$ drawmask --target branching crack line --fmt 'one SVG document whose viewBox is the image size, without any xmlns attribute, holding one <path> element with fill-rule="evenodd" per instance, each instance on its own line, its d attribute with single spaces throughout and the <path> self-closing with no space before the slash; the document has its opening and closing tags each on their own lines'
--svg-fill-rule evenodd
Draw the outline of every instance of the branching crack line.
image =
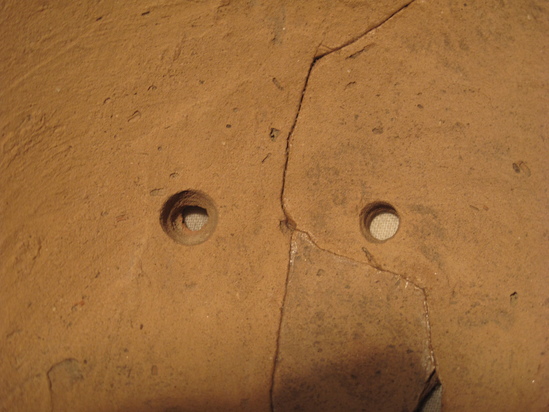
<svg viewBox="0 0 549 412">
<path fill-rule="evenodd" d="M 301 111 L 304 99 L 314 67 L 319 60 L 324 57 L 349 46 L 358 41 L 371 32 L 379 28 L 405 9 L 416 0 L 411 0 L 373 27 L 369 28 L 363 33 L 340 46 L 318 55 L 318 47 L 313 57 L 306 75 L 302 90 L 297 107 L 296 113 L 286 139 L 285 158 L 282 180 L 282 184 L 280 196 L 281 207 L 286 220 L 286 224 L 292 231 L 296 231 L 296 223 L 291 217 L 286 207 L 285 200 L 286 181 L 290 157 L 290 151 L 294 133 Z M 280 337 L 283 323 L 284 311 L 288 289 L 289 280 L 292 263 L 293 243 L 293 234 L 290 238 L 289 253 L 289 257 L 282 301 L 280 311 L 279 323 L 277 332 L 275 352 L 273 362 L 270 392 L 270 408 L 272 412 L 275 410 L 274 395 L 275 377 L 277 368 L 277 364 L 280 348 Z M 378 266 L 371 255 L 369 256 L 369 263 L 356 261 L 357 263 L 368 264 L 375 269 L 386 272 L 401 278 L 422 291 L 425 297 L 426 303 L 426 295 L 424 289 L 400 275 L 383 269 Z M 321 250 L 340 256 L 335 253 L 318 247 L 309 234 L 305 232 L 301 231 L 310 239 L 313 244 Z M 426 311 L 427 325 L 430 339 L 430 326 L 428 313 Z M 427 305 L 425 302 L 425 310 L 427 311 Z M 348 259 L 348 257 L 339 256 Z"/>
<path fill-rule="evenodd" d="M 338 51 L 349 46 L 358 41 L 371 32 L 377 29 L 386 23 L 409 6 L 417 0 L 412 0 L 399 8 L 387 17 L 373 27 L 369 28 L 361 34 L 341 45 L 329 50 L 326 52 L 317 56 L 316 58 L 317 60 L 325 56 Z"/>
<path fill-rule="evenodd" d="M 286 219 L 285 225 L 292 230 L 295 230 L 295 221 L 289 215 L 284 202 L 284 196 L 286 184 L 286 179 L 291 145 L 291 141 L 301 110 L 306 91 L 313 68 L 318 58 L 313 58 L 308 70 L 304 83 L 298 104 L 295 116 L 291 126 L 286 140 L 285 157 L 285 161 L 282 179 L 282 186 L 280 196 L 281 207 Z M 273 362 L 270 391 L 270 406 L 271 412 L 275 410 L 274 394 L 275 378 L 280 347 L 280 338 L 283 322 L 284 310 L 288 288 L 289 278 L 292 264 L 293 242 L 293 233 L 289 241 L 289 248 L 288 263 L 284 288 L 280 311 L 279 322 L 276 338 L 275 352 Z"/>
<path fill-rule="evenodd" d="M 285 305 L 289 288 L 290 274 L 292 268 L 294 249 L 294 236 L 299 233 L 305 236 L 310 243 L 319 250 L 337 257 L 348 261 L 367 266 L 379 271 L 403 280 L 421 292 L 423 296 L 423 315 L 425 319 L 425 325 L 427 333 L 429 356 L 432 368 L 425 380 L 425 388 L 418 400 L 419 405 L 439 380 L 437 372 L 436 360 L 432 343 L 432 337 L 429 308 L 427 300 L 427 291 L 422 287 L 407 279 L 406 277 L 392 271 L 379 268 L 365 262 L 354 259 L 320 247 L 307 232 L 299 229 L 294 229 L 291 238 L 287 270 L 280 314 L 280 319 L 277 332 L 276 347 L 274 356 L 271 380 L 270 394 L 271 412 L 275 411 L 274 407 L 275 403 L 274 400 L 275 395 L 274 390 L 278 359 L 280 351 L 280 341 L 285 312 Z"/>
<path fill-rule="evenodd" d="M 386 273 L 403 280 L 422 292 L 424 303 L 424 314 L 426 321 L 426 327 L 427 331 L 430 356 L 435 372 L 436 370 L 436 362 L 434 354 L 434 350 L 432 344 L 432 339 L 427 292 L 426 288 L 420 286 L 408 279 L 404 276 L 395 272 L 361 261 L 337 253 L 319 246 L 308 232 L 300 229 L 295 229 L 294 233 L 298 232 L 306 236 L 311 243 L 317 248 L 325 253 L 329 253 L 340 258 L 349 260 L 358 264 L 369 266 L 378 271 Z M 288 277 L 286 280 L 286 284 L 288 284 Z M 286 295 L 287 291 L 285 291 L 284 298 Z"/>
<path fill-rule="evenodd" d="M 313 69 L 317 62 L 321 59 L 329 55 L 345 48 L 355 43 L 373 31 L 379 28 L 386 23 L 402 12 L 416 0 L 412 0 L 402 6 L 380 22 L 363 33 L 347 42 L 320 55 L 315 54 L 308 69 L 298 104 L 295 116 L 286 139 L 285 158 L 282 180 L 282 185 L 280 199 L 283 212 L 288 222 L 295 223 L 287 210 L 284 200 L 284 196 L 286 185 L 287 172 L 290 158 L 290 151 L 294 133 L 301 111 L 304 99 Z"/>
<path fill-rule="evenodd" d="M 295 231 L 301 233 L 306 236 L 311 243 L 318 249 L 324 252 L 331 254 L 340 258 L 348 260 L 358 264 L 365 265 L 370 267 L 378 271 L 386 273 L 399 278 L 416 288 L 420 290 L 425 294 L 425 289 L 417 284 L 410 280 L 405 276 L 389 270 L 383 268 L 383 267 L 371 264 L 367 262 L 361 261 L 345 255 L 339 254 L 331 250 L 320 247 L 317 243 L 313 238 L 310 233 L 302 229 L 296 228 Z"/>
</svg>

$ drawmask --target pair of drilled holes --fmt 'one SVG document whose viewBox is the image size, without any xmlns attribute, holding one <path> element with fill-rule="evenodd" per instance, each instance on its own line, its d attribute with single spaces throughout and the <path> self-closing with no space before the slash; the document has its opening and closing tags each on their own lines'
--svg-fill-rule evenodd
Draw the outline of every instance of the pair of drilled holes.
<svg viewBox="0 0 549 412">
<path fill-rule="evenodd" d="M 214 231 L 217 223 L 217 210 L 212 199 L 204 193 L 197 191 L 183 191 L 172 196 L 165 204 L 161 214 L 160 222 L 165 232 L 176 242 L 187 245 L 195 245 L 206 241 Z M 400 220 L 395 208 L 387 203 L 375 202 L 364 208 L 360 215 L 360 227 L 365 238 L 376 243 L 384 242 L 395 236 L 399 228 Z"/>
</svg>

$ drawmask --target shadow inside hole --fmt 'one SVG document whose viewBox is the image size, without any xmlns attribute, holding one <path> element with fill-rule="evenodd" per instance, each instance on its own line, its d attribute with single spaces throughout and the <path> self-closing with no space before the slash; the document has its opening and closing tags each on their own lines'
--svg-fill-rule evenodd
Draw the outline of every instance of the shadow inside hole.
<svg viewBox="0 0 549 412">
<path fill-rule="evenodd" d="M 382 243 L 394 237 L 397 233 L 400 227 L 400 219 L 399 215 L 393 206 L 384 202 L 374 202 L 364 208 L 360 214 L 360 226 L 363 236 L 368 240 L 375 243 Z"/>
<path fill-rule="evenodd" d="M 196 245 L 205 241 L 209 238 L 214 231 L 217 224 L 218 215 L 216 206 L 211 198 L 203 192 L 189 190 L 177 193 L 167 200 L 162 209 L 160 217 L 160 223 L 165 233 L 176 242 L 185 245 Z"/>
</svg>

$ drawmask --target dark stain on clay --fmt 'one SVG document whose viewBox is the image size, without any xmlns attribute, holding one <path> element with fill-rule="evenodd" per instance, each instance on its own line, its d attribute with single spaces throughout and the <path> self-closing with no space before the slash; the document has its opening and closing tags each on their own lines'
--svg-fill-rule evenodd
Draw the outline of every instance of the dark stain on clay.
<svg viewBox="0 0 549 412">
<path fill-rule="evenodd" d="M 424 291 L 400 280 L 394 284 L 394 276 L 318 248 L 303 231 L 294 235 L 288 277 L 288 288 L 285 296 L 273 377 L 272 410 L 375 410 L 395 410 L 396 405 L 406 405 L 402 410 L 410 410 L 420 403 L 425 388 L 434 372 L 433 354 L 430 348 L 429 326 Z M 402 329 L 408 330 L 397 337 L 390 331 Z M 391 385 L 399 385 L 399 391 L 392 390 Z"/>
<path fill-rule="evenodd" d="M 79 382 L 84 380 L 84 378 L 80 362 L 73 358 L 68 358 L 53 365 L 47 372 L 47 376 L 49 387 L 51 406 L 51 410 L 54 411 L 56 404 L 64 405 L 63 399 L 72 391 L 74 386 Z"/>
<path fill-rule="evenodd" d="M 514 292 L 510 294 L 510 304 L 511 306 L 515 306 L 518 302 L 518 300 L 519 296 L 517 292 Z"/>
<path fill-rule="evenodd" d="M 418 204 L 416 205 L 411 205 L 410 204 L 409 209 L 414 212 L 423 215 L 430 215 L 436 218 L 438 216 L 437 215 L 436 211 L 432 208 L 428 206 Z"/>
<path fill-rule="evenodd" d="M 271 128 L 270 131 L 269 136 L 271 140 L 272 141 L 276 141 L 276 140 L 280 133 L 280 130 L 275 128 Z"/>
<path fill-rule="evenodd" d="M 512 164 L 513 169 L 517 174 L 521 174 L 527 177 L 531 177 L 531 171 L 526 162 L 522 161 L 518 161 L 518 162 Z"/>
<path fill-rule="evenodd" d="M 281 221 L 280 222 L 280 228 L 283 233 L 289 233 L 293 232 L 296 228 L 297 227 L 296 223 L 293 219 L 289 218 L 286 219 Z"/>
<path fill-rule="evenodd" d="M 272 81 L 275 86 L 275 87 L 281 91 L 285 90 L 284 89 L 284 88 L 281 84 L 277 79 L 278 78 L 273 77 L 272 80 Z"/>
<path fill-rule="evenodd" d="M 55 364 L 51 367 L 47 373 L 48 378 L 50 382 L 51 388 L 55 384 L 68 384 L 72 386 L 75 382 L 85 379 L 84 378 L 81 371 L 80 364 L 76 359 L 70 358 Z"/>
<path fill-rule="evenodd" d="M 373 134 L 380 135 L 378 134 L 383 134 L 384 130 L 384 129 L 381 125 L 380 127 L 376 127 L 372 129 Z"/>
</svg>

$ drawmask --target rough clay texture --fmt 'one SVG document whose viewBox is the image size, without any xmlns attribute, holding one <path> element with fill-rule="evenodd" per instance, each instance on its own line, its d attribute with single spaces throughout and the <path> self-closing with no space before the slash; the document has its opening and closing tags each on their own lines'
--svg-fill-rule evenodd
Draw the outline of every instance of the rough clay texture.
<svg viewBox="0 0 549 412">
<path fill-rule="evenodd" d="M 0 6 L 0 353 L 0 411 L 125 411 L 282 410 L 324 399 L 319 409 L 336 410 L 339 405 L 402 405 L 401 410 L 412 410 L 426 386 L 433 361 L 443 388 L 443 411 L 544 411 L 549 407 L 547 250 L 549 241 L 547 136 L 549 11 L 544 1 L 263 1 L 5 1 Z M 212 236 L 202 244 L 187 247 L 171 241 L 159 223 L 162 206 L 172 194 L 191 189 L 207 193 L 217 205 L 218 223 Z M 389 202 L 402 218 L 396 236 L 384 243 L 369 242 L 360 230 L 359 215 L 373 201 Z M 376 383 L 377 371 L 396 378 L 387 391 L 365 395 L 352 381 Z M 395 302 L 376 312 L 378 333 L 361 297 Z M 394 340 L 402 346 L 391 344 L 386 325 L 397 318 Z M 331 318 L 308 325 L 311 316 L 330 310 Z M 322 263 L 295 261 L 306 250 Z M 314 282 L 320 268 L 329 276 L 329 282 Z M 332 384 L 319 382 L 316 366 Z M 296 375 L 305 389 L 295 392 Z M 321 356 L 315 341 L 332 357 Z M 373 278 L 385 282 L 383 287 L 373 287 Z M 385 358 L 384 370 L 375 363 Z"/>
</svg>

